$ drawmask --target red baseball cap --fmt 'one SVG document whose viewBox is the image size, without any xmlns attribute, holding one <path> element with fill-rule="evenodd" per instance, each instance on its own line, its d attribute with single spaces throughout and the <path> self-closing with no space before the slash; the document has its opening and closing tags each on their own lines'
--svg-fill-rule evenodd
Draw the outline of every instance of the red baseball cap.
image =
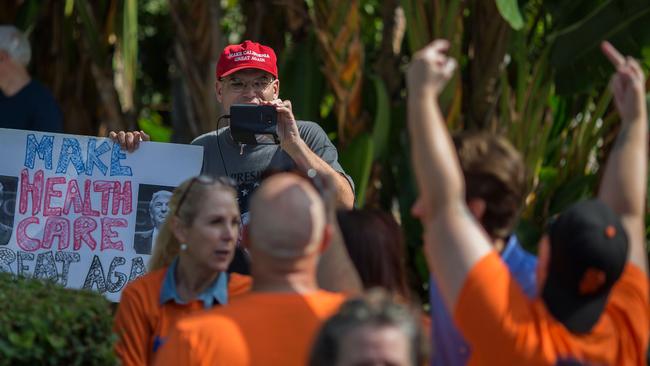
<svg viewBox="0 0 650 366">
<path fill-rule="evenodd" d="M 253 68 L 265 71 L 277 78 L 278 76 L 276 54 L 272 48 L 246 39 L 243 43 L 236 45 L 230 45 L 224 48 L 219 58 L 216 70 L 216 75 L 217 79 L 224 77 L 242 69 Z"/>
</svg>

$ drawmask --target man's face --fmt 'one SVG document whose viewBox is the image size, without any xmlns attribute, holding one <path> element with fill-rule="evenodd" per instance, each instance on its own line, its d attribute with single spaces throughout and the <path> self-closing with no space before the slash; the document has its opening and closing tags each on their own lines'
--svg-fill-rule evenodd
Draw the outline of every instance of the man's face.
<svg viewBox="0 0 650 366">
<path fill-rule="evenodd" d="M 264 71 L 257 69 L 243 69 L 227 76 L 217 81 L 216 87 L 217 99 L 222 105 L 225 111 L 229 111 L 232 104 L 258 104 L 262 101 L 271 101 L 278 98 L 279 94 L 279 80 L 274 79 L 272 75 Z M 267 85 L 261 90 L 257 90 L 254 86 Z"/>
<path fill-rule="evenodd" d="M 156 228 L 160 228 L 162 225 L 167 215 L 168 211 L 168 207 L 169 201 L 171 197 L 171 193 L 162 191 L 162 193 L 155 195 L 151 204 L 150 212 L 151 218 L 153 223 Z"/>
</svg>

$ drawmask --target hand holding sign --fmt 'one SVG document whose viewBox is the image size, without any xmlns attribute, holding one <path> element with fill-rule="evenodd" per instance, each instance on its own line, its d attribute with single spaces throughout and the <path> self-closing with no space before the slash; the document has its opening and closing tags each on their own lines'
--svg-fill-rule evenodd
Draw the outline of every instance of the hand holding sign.
<svg viewBox="0 0 650 366">
<path fill-rule="evenodd" d="M 112 131 L 109 134 L 109 138 L 120 145 L 122 149 L 127 151 L 132 152 L 139 148 L 140 141 L 150 141 L 150 136 L 141 130 L 142 131 L 120 131 L 116 132 Z"/>
</svg>

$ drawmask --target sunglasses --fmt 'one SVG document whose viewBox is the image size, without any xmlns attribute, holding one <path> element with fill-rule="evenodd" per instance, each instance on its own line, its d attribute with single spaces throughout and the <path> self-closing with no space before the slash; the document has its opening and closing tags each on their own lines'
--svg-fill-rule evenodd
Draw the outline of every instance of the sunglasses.
<svg viewBox="0 0 650 366">
<path fill-rule="evenodd" d="M 217 183 L 219 183 L 225 186 L 230 187 L 236 190 L 237 186 L 236 182 L 232 179 L 228 177 L 222 176 L 217 177 L 213 177 L 205 175 L 201 175 L 199 176 L 193 177 L 185 190 L 182 195 L 177 206 L 174 214 L 177 216 L 188 194 L 196 182 L 197 183 L 207 185 L 211 185 Z"/>
</svg>

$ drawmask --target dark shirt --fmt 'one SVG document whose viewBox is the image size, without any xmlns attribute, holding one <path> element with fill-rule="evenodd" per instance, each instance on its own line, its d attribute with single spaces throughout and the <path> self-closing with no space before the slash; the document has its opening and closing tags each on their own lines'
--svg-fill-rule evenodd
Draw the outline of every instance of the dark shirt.
<svg viewBox="0 0 650 366">
<path fill-rule="evenodd" d="M 0 128 L 7 128 L 38 131 L 45 132 L 63 132 L 62 113 L 51 92 L 47 89 L 38 81 L 32 79 L 29 83 L 14 95 L 9 98 L 0 91 Z"/>
</svg>

